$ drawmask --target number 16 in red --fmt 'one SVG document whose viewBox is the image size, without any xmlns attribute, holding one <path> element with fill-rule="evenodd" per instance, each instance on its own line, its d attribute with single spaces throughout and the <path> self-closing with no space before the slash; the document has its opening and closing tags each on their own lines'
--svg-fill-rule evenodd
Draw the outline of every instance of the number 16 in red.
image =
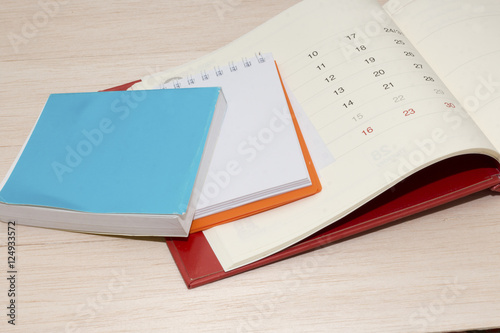
<svg viewBox="0 0 500 333">
<path fill-rule="evenodd" d="M 367 129 L 362 131 L 363 134 L 366 135 L 373 133 L 373 131 L 372 127 L 368 127 Z"/>
</svg>

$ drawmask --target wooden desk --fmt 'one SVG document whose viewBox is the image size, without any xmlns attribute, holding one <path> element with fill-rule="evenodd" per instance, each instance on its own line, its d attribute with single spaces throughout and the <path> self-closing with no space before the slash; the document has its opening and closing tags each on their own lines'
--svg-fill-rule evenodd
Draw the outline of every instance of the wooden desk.
<svg viewBox="0 0 500 333">
<path fill-rule="evenodd" d="M 382 332 L 447 331 L 500 326 L 500 208 L 498 196 L 485 192 L 375 232 L 193 290 L 187 290 L 162 238 L 131 238 L 90 235 L 17 226 L 16 327 L 7 324 L 7 224 L 0 224 L 0 300 L 1 310 L 0 332 L 220 332 Z M 192 60 L 224 45 L 298 1 L 199 0 L 179 1 L 69 1 L 43 0 L 39 3 L 52 3 L 43 9 L 37 1 L 3 0 L 0 16 L 1 37 L 0 42 L 0 178 L 5 175 L 30 131 L 49 94 L 55 92 L 95 91 L 140 78 L 145 75 Z M 16 38 L 16 48 L 8 41 Z"/>
</svg>

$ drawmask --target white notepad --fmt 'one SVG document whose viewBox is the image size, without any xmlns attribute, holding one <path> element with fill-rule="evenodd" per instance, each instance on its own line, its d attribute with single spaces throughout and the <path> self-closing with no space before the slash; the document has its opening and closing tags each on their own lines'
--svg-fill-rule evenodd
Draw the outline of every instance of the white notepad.
<svg viewBox="0 0 500 333">
<path fill-rule="evenodd" d="M 159 88 L 183 88 L 217 86 L 221 87 L 227 100 L 228 108 L 206 181 L 202 191 L 195 215 L 195 219 L 210 215 L 256 201 L 312 185 L 308 172 L 275 64 L 271 54 L 259 55 L 245 58 L 238 62 L 231 62 L 223 66 L 216 66 L 198 73 L 179 78 L 170 79 L 160 85 Z"/>
</svg>

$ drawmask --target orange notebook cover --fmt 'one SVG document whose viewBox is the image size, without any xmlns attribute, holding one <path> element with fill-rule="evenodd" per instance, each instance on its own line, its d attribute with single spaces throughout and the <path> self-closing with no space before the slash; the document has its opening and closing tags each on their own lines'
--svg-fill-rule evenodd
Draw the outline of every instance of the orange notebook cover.
<svg viewBox="0 0 500 333">
<path fill-rule="evenodd" d="M 193 220 L 190 233 L 194 233 L 200 231 L 205 230 L 214 226 L 230 222 L 242 218 L 246 217 L 281 206 L 320 192 L 322 188 L 321 184 L 312 160 L 289 99 L 280 76 L 281 86 L 283 90 L 288 106 L 293 123 L 302 152 L 309 176 L 311 180 L 311 185 L 271 197 L 246 204 L 221 212 Z M 127 90 L 136 83 L 141 81 L 140 80 L 107 89 L 107 91 Z M 278 67 L 275 63 L 279 75 L 279 71 Z"/>
<path fill-rule="evenodd" d="M 275 208 L 300 199 L 312 195 L 321 191 L 321 184 L 298 123 L 288 96 L 284 87 L 282 79 L 280 74 L 280 79 L 283 90 L 297 135 L 312 184 L 312 185 L 285 193 L 250 203 L 215 214 L 193 220 L 190 233 L 201 231 L 219 225 Z M 279 74 L 278 66 L 276 64 L 276 68 Z"/>
</svg>

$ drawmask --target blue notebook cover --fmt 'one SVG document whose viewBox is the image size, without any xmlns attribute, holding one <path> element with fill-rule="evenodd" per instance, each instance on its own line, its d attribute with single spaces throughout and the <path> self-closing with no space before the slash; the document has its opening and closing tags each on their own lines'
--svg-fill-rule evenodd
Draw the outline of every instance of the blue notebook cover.
<svg viewBox="0 0 500 333">
<path fill-rule="evenodd" d="M 189 89 L 103 92 L 51 94 L 20 156 L 3 183 L 0 193 L 0 201 L 9 204 L 49 207 L 92 213 L 157 214 L 182 214 L 186 212 L 218 98 L 220 88 L 197 88 Z"/>
</svg>

